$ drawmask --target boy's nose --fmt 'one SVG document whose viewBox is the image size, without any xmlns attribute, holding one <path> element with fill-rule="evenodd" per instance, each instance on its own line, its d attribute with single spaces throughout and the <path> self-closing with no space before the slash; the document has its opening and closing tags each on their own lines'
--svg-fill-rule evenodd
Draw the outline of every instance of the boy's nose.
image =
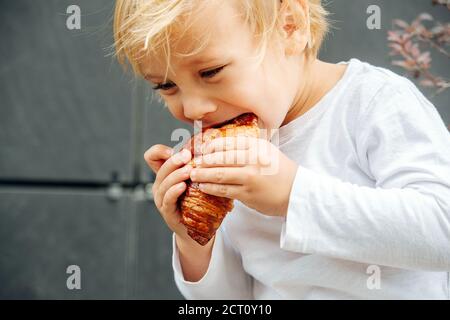
<svg viewBox="0 0 450 320">
<path fill-rule="evenodd" d="M 183 102 L 182 100 L 184 116 L 189 119 L 194 120 L 201 120 L 206 114 L 217 111 L 217 105 L 210 99 L 205 98 L 198 96 L 187 96 L 183 98 Z"/>
</svg>

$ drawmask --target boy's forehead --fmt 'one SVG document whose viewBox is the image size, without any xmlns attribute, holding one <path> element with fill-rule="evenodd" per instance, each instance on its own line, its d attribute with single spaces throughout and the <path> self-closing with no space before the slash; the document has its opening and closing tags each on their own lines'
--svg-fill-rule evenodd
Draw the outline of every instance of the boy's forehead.
<svg viewBox="0 0 450 320">
<path fill-rule="evenodd" d="M 206 1 L 208 4 L 191 16 L 187 17 L 178 27 L 174 29 L 174 52 L 185 54 L 194 50 L 207 39 L 207 45 L 204 51 L 209 51 L 220 50 L 220 47 L 228 42 L 236 32 L 243 32 L 242 27 L 242 22 L 238 17 L 238 13 L 236 9 L 233 5 L 234 1 L 215 1 Z"/>
<path fill-rule="evenodd" d="M 218 31 L 225 30 L 238 21 L 237 17 L 241 14 L 236 4 L 236 0 L 209 0 L 207 1 L 201 0 L 201 4 L 198 9 L 187 12 L 187 14 L 182 15 L 181 22 L 181 26 L 187 29 L 191 29 L 195 32 L 205 32 L 206 28 L 216 29 Z"/>
<path fill-rule="evenodd" d="M 202 10 L 198 11 L 197 16 L 190 16 L 180 24 L 172 31 L 170 47 L 171 54 L 170 57 L 170 66 L 176 65 L 181 67 L 190 66 L 198 64 L 204 64 L 222 59 L 233 49 L 233 36 L 243 31 L 243 22 L 239 19 L 236 8 L 231 4 L 235 1 L 211 1 L 211 5 L 206 5 Z M 161 70 L 166 70 L 167 59 L 165 50 L 159 50 L 140 61 L 141 69 L 144 75 L 154 74 L 161 77 Z M 196 52 L 199 46 L 203 46 L 201 50 Z M 190 55 L 191 52 L 196 54 Z"/>
</svg>

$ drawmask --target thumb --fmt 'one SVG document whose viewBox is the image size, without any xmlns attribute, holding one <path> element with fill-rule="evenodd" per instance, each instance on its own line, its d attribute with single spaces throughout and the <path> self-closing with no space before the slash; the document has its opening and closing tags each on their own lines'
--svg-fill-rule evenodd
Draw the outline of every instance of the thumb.
<svg viewBox="0 0 450 320">
<path fill-rule="evenodd" d="M 144 159 L 150 168 L 156 173 L 158 172 L 160 168 L 164 163 L 165 161 L 171 157 L 173 153 L 173 149 L 167 146 L 160 144 L 156 144 L 158 145 L 154 145 L 150 148 L 144 153 Z"/>
</svg>

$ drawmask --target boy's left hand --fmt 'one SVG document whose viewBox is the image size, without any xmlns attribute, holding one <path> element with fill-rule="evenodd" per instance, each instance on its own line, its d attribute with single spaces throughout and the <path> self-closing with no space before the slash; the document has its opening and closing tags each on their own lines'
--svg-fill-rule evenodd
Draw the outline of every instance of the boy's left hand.
<svg viewBox="0 0 450 320">
<path fill-rule="evenodd" d="M 288 207 L 290 191 L 294 180 L 298 165 L 286 156 L 271 143 L 262 139 L 246 137 L 225 137 L 215 139 L 202 147 L 202 155 L 195 159 L 196 168 L 191 171 L 190 177 L 193 182 L 200 182 L 200 190 L 208 194 L 230 198 L 239 200 L 248 206 L 264 214 L 272 216 L 286 216 Z"/>
</svg>

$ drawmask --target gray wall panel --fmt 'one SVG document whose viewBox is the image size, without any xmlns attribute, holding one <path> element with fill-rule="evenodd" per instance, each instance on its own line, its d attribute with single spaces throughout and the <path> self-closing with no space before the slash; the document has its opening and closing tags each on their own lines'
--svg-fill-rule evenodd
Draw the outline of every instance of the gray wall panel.
<svg viewBox="0 0 450 320">
<path fill-rule="evenodd" d="M 109 180 L 112 172 L 117 171 L 120 180 L 129 180 L 131 173 L 130 141 L 131 137 L 131 84 L 111 57 L 105 57 L 112 42 L 111 25 L 108 21 L 112 15 L 113 2 L 105 0 L 89 1 L 2 1 L 0 5 L 0 32 L 3 43 L 0 47 L 0 147 L 0 179 L 82 180 L 101 181 Z M 69 4 L 77 4 L 81 7 L 82 19 L 81 30 L 67 30 L 66 25 L 66 9 Z"/>
<path fill-rule="evenodd" d="M 126 297 L 128 237 L 128 210 L 125 198 L 117 202 L 109 202 L 103 192 L 72 192 L 13 189 L 9 190 L 0 189 L 0 298 L 5 299 L 17 298 L 36 299 L 117 299 Z M 81 269 L 81 290 L 68 290 L 66 284 L 67 277 L 66 270 L 69 265 L 78 265 Z"/>
<path fill-rule="evenodd" d="M 136 272 L 134 292 L 132 296 L 141 299 L 181 299 L 183 298 L 176 287 L 174 280 L 172 269 L 172 233 L 165 224 L 159 213 L 153 203 L 142 202 L 136 203 L 137 233 L 138 244 L 136 247 L 137 251 L 136 260 Z"/>
<path fill-rule="evenodd" d="M 152 202 L 137 199 L 134 192 L 124 190 L 124 195 L 117 201 L 110 201 L 105 191 L 79 190 L 43 190 L 39 188 L 1 188 L 0 196 L 0 299 L 183 299 L 174 283 L 171 262 L 172 251 L 171 242 L 171 233 L 164 223 Z M 68 265 L 78 265 L 81 269 L 81 290 L 67 290 L 66 281 L 69 276 L 66 272 Z"/>
</svg>

